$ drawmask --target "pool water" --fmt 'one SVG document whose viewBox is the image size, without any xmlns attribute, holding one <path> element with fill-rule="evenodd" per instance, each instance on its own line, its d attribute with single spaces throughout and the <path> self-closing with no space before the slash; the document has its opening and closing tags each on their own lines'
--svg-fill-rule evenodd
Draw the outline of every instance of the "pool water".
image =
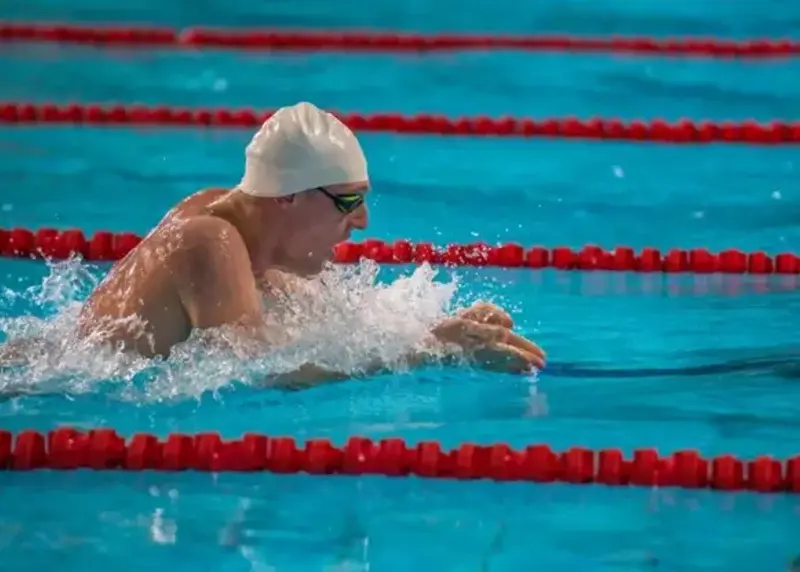
<svg viewBox="0 0 800 572">
<path fill-rule="evenodd" d="M 250 431 L 343 441 L 350 435 L 438 440 L 447 448 L 466 441 L 610 448 L 656 447 L 666 453 L 686 447 L 713 454 L 793 456 L 800 431 L 800 369 L 793 365 L 800 298 L 797 277 L 673 276 L 488 269 L 441 270 L 435 280 L 444 285 L 456 274 L 455 306 L 486 298 L 507 307 L 521 332 L 542 344 L 551 362 L 537 380 L 458 368 L 432 367 L 289 393 L 237 384 L 217 362 L 200 359 L 113 375 L 57 362 L 30 373 L 41 393 L 0 401 L 0 429 L 109 426 L 123 434 L 216 431 L 231 438 Z M 115 569 L 244 570 L 669 570 L 783 570 L 800 551 L 800 500 L 788 495 L 405 479 L 254 475 L 37 473 L 0 473 L 0 569 L 12 571 Z M 800 60 L 743 61 L 498 52 L 427 55 L 286 54 L 93 49 L 50 45 L 0 45 L 0 100 L 276 107 L 303 99 L 340 111 L 467 114 L 690 119 L 794 119 L 800 90 Z M 370 228 L 361 237 L 440 242 L 482 241 L 581 247 L 585 244 L 781 251 L 796 251 L 800 202 L 795 148 L 734 145 L 684 146 L 545 140 L 478 139 L 366 134 L 361 138 L 371 164 Z M 145 232 L 177 201 L 199 188 L 238 182 L 247 130 L 40 127 L 0 127 L 0 225 Z M 452 2 L 384 4 L 343 10 L 326 3 L 174 3 L 139 2 L 124 8 L 86 0 L 69 3 L 35 0 L 0 7 L 0 17 L 33 20 L 141 22 L 179 26 L 199 24 L 401 28 L 405 30 L 665 34 L 786 37 L 799 34 L 800 6 L 776 0 L 768 3 L 670 2 L 539 2 L 525 9 L 504 0 L 461 7 Z M 105 268 L 0 259 L 0 338 L 28 326 L 67 336 L 60 327 Z M 414 268 L 381 268 L 382 285 L 413 273 Z M 396 301 L 402 312 L 419 312 L 420 298 Z M 419 273 L 414 279 L 432 297 L 437 289 Z"/>
</svg>

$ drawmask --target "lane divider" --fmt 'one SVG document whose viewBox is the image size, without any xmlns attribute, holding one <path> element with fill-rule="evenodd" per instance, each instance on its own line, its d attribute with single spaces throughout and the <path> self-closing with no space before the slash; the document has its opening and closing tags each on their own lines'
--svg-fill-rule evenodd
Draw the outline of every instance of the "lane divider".
<svg viewBox="0 0 800 572">
<path fill-rule="evenodd" d="M 471 50 L 506 50 L 574 52 L 604 52 L 634 54 L 720 58 L 783 58 L 800 56 L 800 42 L 789 39 L 759 39 L 740 41 L 710 38 L 591 37 L 577 37 L 566 35 L 510 36 L 502 35 L 446 34 L 427 35 L 412 33 L 368 31 L 258 30 L 191 27 L 180 30 L 156 27 L 27 22 L 0 22 L 0 41 L 58 42 L 99 46 L 197 48 L 219 48 L 249 50 L 329 50 L 350 51 L 417 52 Z"/>
<path fill-rule="evenodd" d="M 647 121 L 592 118 L 587 120 L 572 117 L 535 119 L 506 117 L 494 118 L 483 116 L 453 118 L 432 114 L 403 115 L 396 113 L 365 114 L 336 112 L 337 116 L 355 131 L 460 136 L 533 137 L 604 140 L 645 141 L 674 144 L 707 143 L 742 143 L 768 145 L 800 143 L 800 121 L 787 122 L 776 120 L 764 125 L 751 120 L 737 122 L 692 121 L 685 119 L 672 123 L 659 119 Z M 257 128 L 274 112 L 240 108 L 225 109 L 199 108 L 189 109 L 164 106 L 80 104 L 47 104 L 9 102 L 0 104 L 0 124 L 77 124 L 115 126 L 145 126 L 223 128 Z"/>
<path fill-rule="evenodd" d="M 647 247 L 637 251 L 629 247 L 616 247 L 610 251 L 590 244 L 578 250 L 567 247 L 548 248 L 537 246 L 527 248 L 515 243 L 492 246 L 485 243 L 453 244 L 441 247 L 428 243 L 413 243 L 404 239 L 388 243 L 381 240 L 370 239 L 362 242 L 346 242 L 338 244 L 334 250 L 334 262 L 351 264 L 365 258 L 384 264 L 415 264 L 426 263 L 458 266 L 574 270 L 594 270 L 653 273 L 742 274 L 774 274 L 795 275 L 800 273 L 800 257 L 789 252 L 770 256 L 763 252 L 746 253 L 733 248 L 715 254 L 705 249 L 671 249 L 663 253 L 658 249 Z M 63 260 L 75 255 L 90 261 L 115 261 L 121 259 L 141 242 L 142 236 L 127 232 L 117 234 L 107 231 L 99 231 L 88 237 L 82 231 L 45 228 L 34 231 L 20 228 L 0 229 L 0 256 L 22 258 L 44 258 L 52 260 Z"/>
<path fill-rule="evenodd" d="M 69 427 L 47 432 L 23 431 L 16 435 L 0 430 L 0 468 L 17 471 L 42 469 L 71 470 L 80 469 L 138 471 L 146 470 L 173 471 L 195 470 L 216 472 L 261 471 L 289 474 L 293 473 L 358 475 L 415 476 L 427 478 L 488 479 L 499 481 L 530 481 L 543 483 L 602 484 L 613 486 L 671 487 L 767 493 L 780 492 L 800 493 L 800 455 L 781 462 L 767 455 L 751 460 L 741 460 L 729 454 L 707 459 L 694 450 L 679 451 L 663 457 L 654 449 L 636 449 L 628 460 L 619 449 L 594 450 L 575 446 L 559 454 L 543 443 L 515 451 L 506 444 L 482 445 L 465 443 L 452 450 L 445 450 L 436 441 L 423 441 L 411 447 L 399 438 L 386 438 L 376 443 L 365 437 L 351 437 L 342 448 L 325 439 L 311 439 L 300 445 L 292 437 L 273 437 L 251 433 L 238 440 L 223 441 L 217 433 L 171 434 L 161 441 L 154 435 L 139 433 L 127 441 L 113 430 L 102 428 L 82 433 Z"/>
<path fill-rule="evenodd" d="M 800 291 L 800 275 L 796 274 L 771 275 L 715 274 L 680 273 L 670 274 L 663 273 L 587 272 L 546 274 L 541 272 L 530 272 L 526 278 L 526 283 L 543 288 L 548 292 L 585 297 L 599 296 L 605 299 L 615 296 L 629 298 L 639 296 L 656 296 L 668 298 L 710 296 L 716 298 L 721 297 L 740 297 L 795 292 Z"/>
</svg>

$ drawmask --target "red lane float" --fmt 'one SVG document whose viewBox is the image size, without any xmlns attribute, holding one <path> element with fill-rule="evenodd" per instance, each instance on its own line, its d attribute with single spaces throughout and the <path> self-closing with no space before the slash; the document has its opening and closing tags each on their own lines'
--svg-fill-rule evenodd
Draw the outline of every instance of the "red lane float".
<svg viewBox="0 0 800 572">
<path fill-rule="evenodd" d="M 677 38 L 619 37 L 577 37 L 566 35 L 509 36 L 466 34 L 448 34 L 426 35 L 410 33 L 369 31 L 330 31 L 258 29 L 254 30 L 192 27 L 179 30 L 165 28 L 136 26 L 80 25 L 65 23 L 0 22 L 0 41 L 60 42 L 100 46 L 196 48 L 219 48 L 253 50 L 317 50 L 408 52 L 471 50 L 504 50 L 625 53 L 630 54 L 732 58 L 785 58 L 800 55 L 800 42 L 789 39 L 758 39 L 738 41 L 724 39 L 683 37 Z"/>
<path fill-rule="evenodd" d="M 61 231 L 50 228 L 44 228 L 34 231 L 19 228 L 9 229 L 0 228 L 0 256 L 15 258 L 42 258 L 50 260 L 65 260 L 73 256 L 78 256 L 90 261 L 117 261 L 123 258 L 141 242 L 142 237 L 132 233 L 113 233 L 106 231 L 99 231 L 87 238 L 82 231 L 75 229 Z"/>
<path fill-rule="evenodd" d="M 104 428 L 81 432 L 71 428 L 61 428 L 45 434 L 34 431 L 23 431 L 15 436 L 9 431 L 0 431 L 0 469 L 22 471 L 40 469 L 72 470 L 79 469 L 139 471 L 144 470 L 177 471 L 190 470 L 220 472 L 245 471 L 267 471 L 277 473 L 413 476 L 432 478 L 511 480 L 547 483 L 602 484 L 613 486 L 651 486 L 761 492 L 800 492 L 800 455 L 781 461 L 765 455 L 752 460 L 741 460 L 728 454 L 708 459 L 693 450 L 683 450 L 663 457 L 653 448 L 635 450 L 630 460 L 618 449 L 593 450 L 575 446 L 560 454 L 544 444 L 532 445 L 518 451 L 505 444 L 481 445 L 466 443 L 447 451 L 438 442 L 426 441 L 410 446 L 397 437 L 374 442 L 365 437 L 351 437 L 342 448 L 325 439 L 311 439 L 300 445 L 292 437 L 274 437 L 250 433 L 237 440 L 223 441 L 217 433 L 173 434 L 162 440 L 151 434 L 136 434 L 127 442 L 113 430 Z"/>
<path fill-rule="evenodd" d="M 663 253 L 656 248 L 643 248 L 639 252 L 629 247 L 617 247 L 611 250 L 605 250 L 598 246 L 588 245 L 578 250 L 567 247 L 548 248 L 537 246 L 528 249 L 514 242 L 492 247 L 486 243 L 456 244 L 441 247 L 428 243 L 414 243 L 404 240 L 398 240 L 391 243 L 370 239 L 363 242 L 344 242 L 336 246 L 333 259 L 339 263 L 353 264 L 364 258 L 384 264 L 414 264 L 427 263 L 454 266 L 492 267 L 573 270 L 586 270 L 713 274 L 782 274 L 795 275 L 800 273 L 800 257 L 789 252 L 771 256 L 761 252 L 747 253 L 731 248 L 716 254 L 705 249 L 671 249 Z M 35 231 L 18 228 L 8 230 L 0 228 L 0 256 L 20 258 L 42 258 L 57 260 L 78 256 L 90 261 L 118 261 L 139 244 L 142 238 L 134 233 L 114 233 L 101 230 L 89 237 L 77 229 L 61 231 L 49 227 Z"/>
<path fill-rule="evenodd" d="M 769 275 L 673 273 L 590 272 L 554 273 L 531 272 L 525 279 L 530 286 L 541 287 L 549 292 L 586 297 L 599 296 L 606 300 L 610 297 L 656 296 L 669 298 L 688 297 L 737 297 L 796 292 L 800 291 L 800 274 Z"/>
<path fill-rule="evenodd" d="M 422 114 L 407 116 L 395 113 L 365 114 L 333 112 L 355 131 L 458 136 L 533 137 L 604 140 L 645 141 L 674 144 L 719 143 L 741 143 L 771 145 L 800 143 L 800 121 L 790 122 L 778 121 L 762 124 L 752 121 L 715 123 L 711 121 L 695 122 L 685 119 L 672 123 L 659 119 L 648 121 L 592 118 L 587 120 L 572 117 L 535 119 L 506 117 L 494 118 L 483 116 L 452 118 L 440 115 Z M 9 102 L 0 104 L 0 124 L 78 124 L 112 126 L 144 126 L 222 128 L 257 128 L 275 111 L 260 111 L 249 109 L 174 108 L 166 106 L 75 104 L 44 104 Z"/>
</svg>

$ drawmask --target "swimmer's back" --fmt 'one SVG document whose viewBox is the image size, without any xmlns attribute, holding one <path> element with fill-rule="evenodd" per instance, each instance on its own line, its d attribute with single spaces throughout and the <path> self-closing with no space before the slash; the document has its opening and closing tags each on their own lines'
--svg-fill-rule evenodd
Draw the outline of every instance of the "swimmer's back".
<svg viewBox="0 0 800 572">
<path fill-rule="evenodd" d="M 174 285 L 174 274 L 177 270 L 172 260 L 181 242 L 182 230 L 208 217 L 208 206 L 230 192 L 224 189 L 206 189 L 183 200 L 171 210 L 132 252 L 114 266 L 88 299 L 82 310 L 78 324 L 79 336 L 96 336 L 98 340 L 121 343 L 126 348 L 146 356 L 168 355 L 171 346 L 188 338 L 192 328 Z"/>
</svg>

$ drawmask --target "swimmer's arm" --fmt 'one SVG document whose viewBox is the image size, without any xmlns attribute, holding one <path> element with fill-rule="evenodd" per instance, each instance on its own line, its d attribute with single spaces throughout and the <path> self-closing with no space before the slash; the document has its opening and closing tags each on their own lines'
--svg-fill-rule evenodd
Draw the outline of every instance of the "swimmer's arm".
<svg viewBox="0 0 800 572">
<path fill-rule="evenodd" d="M 270 377 L 263 385 L 295 390 L 312 388 L 318 385 L 377 375 L 390 372 L 391 368 L 378 360 L 359 370 L 360 371 L 349 373 L 340 372 L 324 368 L 315 364 L 304 364 L 294 371 Z M 412 356 L 415 360 L 418 356 Z M 422 359 L 418 365 L 409 367 L 421 365 Z"/>
<path fill-rule="evenodd" d="M 260 300 L 246 247 L 240 235 L 232 225 L 220 219 L 211 217 L 201 217 L 188 222 L 181 230 L 179 238 L 181 245 L 172 258 L 173 282 L 177 294 L 193 328 L 204 329 L 232 325 L 247 341 L 266 342 L 268 338 L 260 310 Z"/>
<path fill-rule="evenodd" d="M 378 360 L 351 374 L 331 371 L 308 363 L 292 373 L 281 376 L 274 380 L 275 384 L 293 388 L 310 387 L 321 383 L 384 373 L 401 366 L 405 369 L 412 369 L 430 364 L 449 364 L 471 362 L 486 370 L 522 373 L 529 373 L 534 368 L 544 367 L 545 355 L 534 343 L 508 331 L 500 325 L 478 323 L 468 319 L 456 317 L 444 320 L 431 330 L 430 334 L 421 346 L 408 353 L 401 363 L 386 364 Z"/>
<path fill-rule="evenodd" d="M 264 387 L 274 387 L 282 389 L 298 390 L 311 388 L 322 384 L 346 380 L 352 377 L 351 375 L 341 372 L 332 371 L 313 364 L 304 364 L 294 371 L 271 376 L 263 382 Z"/>
<path fill-rule="evenodd" d="M 396 371 L 397 363 L 390 365 L 379 359 L 375 360 L 353 372 L 347 373 L 324 368 L 315 364 L 308 363 L 301 366 L 294 371 L 274 376 L 265 381 L 264 385 L 269 386 L 295 390 L 311 388 L 323 384 L 374 376 Z M 432 338 L 419 348 L 411 351 L 399 361 L 405 369 L 413 369 L 435 363 L 445 363 L 454 357 L 453 353 L 445 350 L 443 346 Z"/>
<path fill-rule="evenodd" d="M 174 285 L 192 327 L 202 329 L 233 325 L 245 342 L 254 341 L 262 348 L 272 340 L 261 315 L 261 299 L 244 242 L 232 226 L 222 220 L 209 218 L 190 221 L 181 231 L 181 247 L 176 254 L 173 267 Z M 302 388 L 367 375 L 374 375 L 388 370 L 386 364 L 376 361 L 356 374 L 329 370 L 313 364 L 306 364 L 291 372 L 270 378 L 265 384 L 289 388 Z M 424 352 L 408 356 L 408 364 L 422 364 Z M 259 348 L 254 348 L 256 356 Z"/>
</svg>

